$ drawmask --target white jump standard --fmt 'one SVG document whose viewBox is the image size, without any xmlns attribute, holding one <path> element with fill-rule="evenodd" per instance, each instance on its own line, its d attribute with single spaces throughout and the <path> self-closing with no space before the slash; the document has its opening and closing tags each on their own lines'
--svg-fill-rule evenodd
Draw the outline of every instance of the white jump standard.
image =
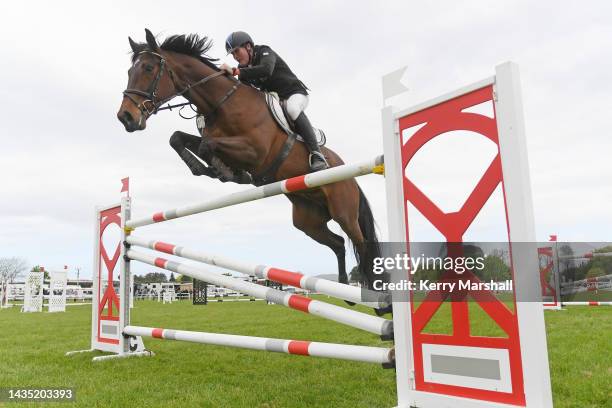
<svg viewBox="0 0 612 408">
<path fill-rule="evenodd" d="M 44 300 L 43 287 L 44 289 L 44 272 L 29 272 L 26 278 L 24 299 L 24 303 L 22 307 L 22 312 L 42 312 Z"/>
<path fill-rule="evenodd" d="M 50 280 L 49 286 L 48 311 L 51 312 L 65 312 L 66 308 L 67 275 L 67 272 L 62 271 L 62 272 L 49 272 Z"/>
</svg>

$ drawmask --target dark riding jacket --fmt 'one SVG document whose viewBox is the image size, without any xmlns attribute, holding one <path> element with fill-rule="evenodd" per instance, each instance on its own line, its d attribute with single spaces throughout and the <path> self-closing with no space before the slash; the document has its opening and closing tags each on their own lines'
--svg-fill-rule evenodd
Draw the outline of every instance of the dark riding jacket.
<svg viewBox="0 0 612 408">
<path fill-rule="evenodd" d="M 285 99 L 291 95 L 297 93 L 308 95 L 307 88 L 297 77 L 282 58 L 268 46 L 264 45 L 255 45 L 253 51 L 253 55 L 251 59 L 251 64 L 247 66 L 239 66 L 240 71 L 239 78 L 242 82 L 250 84 L 263 91 L 276 92 L 280 98 Z"/>
</svg>

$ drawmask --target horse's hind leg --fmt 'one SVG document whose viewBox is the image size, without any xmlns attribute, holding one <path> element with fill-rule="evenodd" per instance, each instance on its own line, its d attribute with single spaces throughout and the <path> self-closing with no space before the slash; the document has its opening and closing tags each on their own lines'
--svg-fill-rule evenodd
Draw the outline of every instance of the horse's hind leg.
<svg viewBox="0 0 612 408">
<path fill-rule="evenodd" d="M 359 268 L 362 282 L 367 284 L 371 284 L 371 280 L 367 270 L 368 255 L 364 237 L 359 224 L 359 191 L 355 182 L 350 180 L 323 187 L 327 200 L 328 208 L 331 218 L 339 224 L 341 228 L 347 235 L 353 245 Z"/>
<path fill-rule="evenodd" d="M 329 230 L 327 224 L 331 217 L 325 209 L 297 196 L 291 195 L 287 195 L 293 205 L 293 223 L 296 228 L 302 231 L 311 238 L 317 242 L 328 247 L 333 251 L 337 258 L 338 270 L 338 281 L 342 283 L 348 284 L 348 278 L 346 273 L 345 254 L 345 241 L 343 237 L 336 234 Z"/>
<path fill-rule="evenodd" d="M 208 167 L 201 162 L 195 155 L 198 151 L 202 138 L 197 136 L 180 131 L 175 131 L 172 135 L 169 142 L 171 146 L 177 153 L 189 168 L 194 176 L 199 176 L 204 175 L 209 177 L 216 178 L 217 176 L 216 172 L 212 167 Z"/>
<path fill-rule="evenodd" d="M 360 205 L 360 191 L 357 187 L 357 183 L 352 184 L 350 182 L 337 183 L 323 188 L 328 199 L 328 206 L 331 216 L 340 226 L 352 242 L 355 252 L 361 277 L 361 281 L 368 289 L 373 289 L 374 280 L 382 278 L 373 274 L 372 265 L 375 256 L 379 254 L 379 251 L 374 251 L 370 245 L 377 244 L 376 238 L 374 236 L 374 242 L 366 242 L 366 239 L 359 223 Z M 392 307 L 390 304 L 387 308 L 375 309 L 376 314 L 380 316 L 392 312 Z"/>
</svg>

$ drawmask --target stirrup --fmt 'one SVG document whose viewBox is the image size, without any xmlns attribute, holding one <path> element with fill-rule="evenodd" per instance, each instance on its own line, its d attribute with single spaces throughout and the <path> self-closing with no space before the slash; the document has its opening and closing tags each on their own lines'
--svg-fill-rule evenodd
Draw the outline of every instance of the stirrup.
<svg viewBox="0 0 612 408">
<path fill-rule="evenodd" d="M 319 151 L 312 151 L 309 156 L 309 165 L 312 169 L 313 165 L 313 157 L 315 156 L 321 159 L 325 166 L 325 168 L 329 168 L 329 165 L 323 154 Z"/>
</svg>

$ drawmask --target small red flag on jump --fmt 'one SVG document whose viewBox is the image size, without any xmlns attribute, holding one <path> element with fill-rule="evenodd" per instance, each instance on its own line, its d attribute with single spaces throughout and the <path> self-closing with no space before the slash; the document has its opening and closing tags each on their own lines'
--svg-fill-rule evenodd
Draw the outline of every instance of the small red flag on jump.
<svg viewBox="0 0 612 408">
<path fill-rule="evenodd" d="M 550 235 L 549 241 L 552 242 L 556 242 L 557 240 L 557 235 Z"/>
<path fill-rule="evenodd" d="M 129 197 L 129 177 L 128 177 L 121 179 L 122 185 L 122 187 L 120 192 L 127 192 Z"/>
</svg>

